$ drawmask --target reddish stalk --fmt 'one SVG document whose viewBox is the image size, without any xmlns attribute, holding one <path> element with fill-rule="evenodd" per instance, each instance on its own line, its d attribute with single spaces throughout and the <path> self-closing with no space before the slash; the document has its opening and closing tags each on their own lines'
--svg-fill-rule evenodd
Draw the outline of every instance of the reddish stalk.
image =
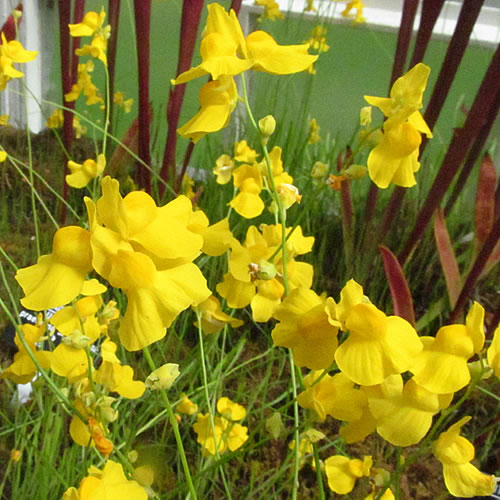
<svg viewBox="0 0 500 500">
<path fill-rule="evenodd" d="M 165 150 L 161 172 L 161 177 L 165 182 L 174 181 L 176 173 L 176 159 L 177 129 L 181 110 L 184 97 L 186 84 L 181 84 L 170 88 L 170 90 L 166 116 L 168 125 L 168 130 Z M 197 37 L 199 23 L 203 6 L 203 0 L 184 0 L 181 23 L 179 53 L 177 72 L 177 76 L 190 68 Z M 160 184 L 160 196 L 164 191 L 164 185 Z M 182 183 L 182 178 L 178 183 Z"/>
<path fill-rule="evenodd" d="M 108 20 L 111 27 L 111 36 L 109 40 L 107 55 L 109 81 L 108 85 L 109 91 L 109 100 L 108 100 L 110 108 L 109 113 L 109 118 L 110 122 L 108 130 L 109 135 L 113 133 L 112 127 L 113 121 L 114 104 L 113 100 L 116 58 L 118 35 L 120 7 L 120 0 L 109 0 L 108 15 Z"/>
<path fill-rule="evenodd" d="M 495 101 L 488 112 L 487 120 L 480 132 L 475 139 L 470 150 L 465 163 L 462 168 L 451 195 L 445 207 L 445 215 L 448 215 L 457 199 L 464 187 L 485 144 L 500 109 L 500 87 L 495 100 Z"/>
<path fill-rule="evenodd" d="M 139 106 L 138 116 L 139 120 L 139 134 L 138 155 L 141 160 L 148 165 L 150 165 L 150 117 L 149 94 L 150 46 L 150 29 L 151 7 L 151 0 L 135 0 L 134 5 L 136 29 L 136 45 L 138 57 L 138 86 L 139 98 L 138 102 Z M 148 193 L 151 193 L 151 174 L 150 170 L 137 163 L 138 185 Z"/>
<path fill-rule="evenodd" d="M 463 128 L 455 130 L 452 140 L 440 169 L 428 194 L 425 202 L 420 212 L 414 229 L 407 241 L 405 246 L 399 257 L 401 264 L 406 261 L 418 241 L 422 236 L 434 212 L 439 205 L 469 148 L 473 140 L 479 133 L 487 120 L 489 110 L 493 104 L 500 86 L 500 44 L 491 60 L 490 65 L 478 91 Z"/>
<path fill-rule="evenodd" d="M 432 130 L 438 118 L 448 92 L 468 44 L 469 39 L 480 10 L 483 0 L 466 0 L 460 12 L 456 27 L 448 48 L 443 64 L 430 101 L 426 109 L 425 119 L 430 129 Z M 439 14 L 441 0 L 437 2 L 428 1 L 424 3 L 421 22 L 412 61 L 415 64 L 423 58 L 435 23 Z M 377 233 L 382 241 L 389 230 L 400 208 L 406 192 L 405 188 L 397 186 L 394 190 L 384 216 L 380 229 Z M 423 137 L 420 152 L 421 156 L 428 141 Z M 429 16 L 428 20 L 423 16 Z M 424 45 L 418 45 L 419 41 Z"/>
<path fill-rule="evenodd" d="M 395 80 L 403 74 L 405 64 L 411 39 L 414 22 L 419 0 L 405 0 L 404 2 L 401 23 L 398 35 L 396 50 L 389 88 L 390 90 Z M 372 182 L 369 192 L 365 209 L 365 223 L 368 224 L 371 220 L 375 211 L 378 194 L 378 187 Z"/>
<path fill-rule="evenodd" d="M 500 217 L 497 218 L 489 235 L 481 249 L 465 281 L 464 285 L 458 298 L 455 307 L 452 312 L 449 319 L 449 324 L 456 322 L 457 318 L 462 312 L 467 300 L 473 289 L 474 285 L 484 268 L 497 243 L 500 239 Z"/>
</svg>

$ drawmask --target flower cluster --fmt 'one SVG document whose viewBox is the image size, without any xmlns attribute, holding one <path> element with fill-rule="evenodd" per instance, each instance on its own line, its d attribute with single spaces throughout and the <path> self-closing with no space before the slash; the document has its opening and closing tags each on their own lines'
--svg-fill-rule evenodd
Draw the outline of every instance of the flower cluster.
<svg viewBox="0 0 500 500">
<path fill-rule="evenodd" d="M 378 107 L 387 118 L 383 126 L 383 133 L 377 138 L 378 144 L 369 154 L 367 165 L 369 174 L 374 183 L 380 188 L 386 188 L 391 183 L 404 187 L 410 187 L 416 184 L 414 173 L 421 167 L 418 158 L 421 141 L 421 132 L 430 138 L 432 134 L 419 111 L 423 107 L 422 98 L 430 71 L 429 67 L 422 63 L 419 63 L 403 76 L 396 80 L 391 89 L 389 98 L 365 96 L 365 100 L 371 105 Z"/>
<path fill-rule="evenodd" d="M 214 3 L 207 6 L 209 13 L 200 48 L 202 63 L 179 75 L 172 83 L 178 85 L 209 74 L 213 79 L 201 87 L 200 94 L 200 112 L 178 130 L 181 135 L 196 142 L 208 133 L 217 131 L 225 127 L 229 122 L 230 116 L 236 105 L 238 97 L 236 85 L 233 77 L 251 69 L 279 75 L 289 74 L 303 71 L 313 64 L 317 57 L 307 53 L 309 44 L 299 45 L 279 46 L 269 34 L 262 31 L 255 31 L 245 38 L 236 14 L 233 10 L 229 14 L 219 5 Z"/>
<path fill-rule="evenodd" d="M 273 315 L 279 322 L 271 334 L 275 345 L 288 347 L 293 351 L 295 364 L 314 370 L 304 378 L 305 390 L 296 399 L 301 407 L 312 410 L 318 420 L 324 421 L 328 415 L 346 423 L 339 431 L 347 443 L 358 442 L 374 431 L 391 444 L 404 447 L 415 445 L 425 437 L 432 425 L 434 416 L 450 406 L 455 393 L 467 385 L 471 378 L 467 362 L 475 355 L 481 353 L 484 345 L 484 309 L 476 302 L 467 314 L 466 325 L 456 324 L 442 327 L 434 337 L 419 337 L 413 327 L 405 320 L 397 316 L 387 316 L 373 305 L 363 293 L 362 287 L 352 280 L 341 291 L 341 299 L 337 304 L 332 298 L 320 297 L 310 289 L 296 288 L 276 308 Z M 469 464 L 474 451 L 458 456 L 456 451 L 443 451 L 445 437 L 435 443 L 436 455 L 445 465 L 445 482 L 453 495 L 485 494 L 492 491 L 492 477 L 482 475 L 475 487 L 472 483 L 473 466 Z M 352 489 L 354 479 L 340 485 L 338 479 L 328 479 L 333 491 L 344 493 Z M 353 469 L 345 456 L 325 461 L 325 468 L 332 466 Z M 328 373 L 335 363 L 340 371 L 332 376 Z M 487 357 L 494 359 L 496 352 L 490 346 Z M 348 335 L 340 342 L 338 332 L 343 331 Z"/>
<path fill-rule="evenodd" d="M 242 446 L 248 440 L 248 428 L 236 422 L 243 420 L 246 415 L 246 411 L 244 407 L 233 402 L 228 397 L 221 397 L 217 403 L 217 410 L 220 415 L 213 417 L 213 423 L 210 414 L 198 414 L 196 423 L 192 426 L 197 435 L 197 441 L 202 447 L 205 456 L 221 454 L 227 450 L 234 451 Z"/>
<path fill-rule="evenodd" d="M 42 310 L 67 304 L 79 294 L 90 295 L 85 277 L 93 270 L 114 287 L 120 288 L 126 293 L 128 305 L 119 330 L 120 342 L 129 350 L 138 350 L 164 337 L 167 328 L 180 312 L 207 299 L 210 294 L 205 279 L 193 261 L 203 250 L 212 255 L 223 253 L 230 246 L 227 242 L 230 235 L 223 222 L 210 227 L 207 217 L 201 211 L 193 212 L 191 201 L 182 196 L 162 207 L 158 207 L 150 196 L 143 192 L 131 192 L 124 198 L 119 194 L 119 182 L 108 177 L 102 180 L 102 195 L 96 203 L 85 198 L 89 217 L 89 230 L 74 226 L 63 227 L 57 231 L 54 237 L 52 254 L 39 257 L 37 264 L 17 271 L 16 278 L 26 294 L 21 303 L 32 310 Z M 228 234 L 225 238 L 220 238 L 220 233 Z M 46 287 L 47 282 L 54 283 L 51 287 Z"/>
</svg>

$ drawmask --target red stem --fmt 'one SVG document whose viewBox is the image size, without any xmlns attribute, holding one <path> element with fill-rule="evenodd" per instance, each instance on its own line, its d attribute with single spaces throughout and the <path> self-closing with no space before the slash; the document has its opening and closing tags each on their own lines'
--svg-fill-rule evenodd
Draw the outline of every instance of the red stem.
<svg viewBox="0 0 500 500">
<path fill-rule="evenodd" d="M 180 84 L 170 89 L 169 97 L 166 116 L 168 125 L 168 130 L 166 144 L 161 172 L 161 177 L 166 182 L 175 179 L 177 134 L 177 129 L 185 91 L 186 84 Z M 198 30 L 203 4 L 203 0 L 184 0 L 181 23 L 179 53 L 177 72 L 177 76 L 190 68 L 197 37 Z M 164 188 L 163 183 L 160 186 L 160 194 L 163 194 Z"/>
<path fill-rule="evenodd" d="M 151 0 L 134 0 L 136 31 L 136 38 L 138 61 L 139 113 L 138 111 L 139 125 L 139 132 L 138 155 L 141 160 L 148 165 L 151 165 L 150 156 L 150 117 L 149 94 L 150 45 L 150 30 L 151 8 Z M 147 193 L 151 193 L 151 171 L 138 163 L 138 181 L 141 188 L 145 189 Z"/>
<path fill-rule="evenodd" d="M 474 137 L 478 135 L 487 120 L 489 110 L 493 104 L 500 86 L 500 44 L 491 60 L 490 65 L 478 91 L 463 128 L 455 130 L 452 140 L 440 169 L 428 194 L 425 202 L 420 212 L 414 229 L 407 241 L 405 246 L 399 257 L 402 266 L 423 234 L 434 212 L 439 205 L 469 148 Z"/>
</svg>

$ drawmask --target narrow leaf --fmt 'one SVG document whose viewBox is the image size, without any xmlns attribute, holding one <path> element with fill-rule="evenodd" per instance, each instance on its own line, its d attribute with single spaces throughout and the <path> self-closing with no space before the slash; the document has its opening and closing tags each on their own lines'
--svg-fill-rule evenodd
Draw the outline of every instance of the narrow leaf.
<svg viewBox="0 0 500 500">
<path fill-rule="evenodd" d="M 415 317 L 412 296 L 405 277 L 404 272 L 396 256 L 385 246 L 379 244 L 379 248 L 382 258 L 385 272 L 389 285 L 393 302 L 394 314 L 405 319 L 415 327 Z"/>
<path fill-rule="evenodd" d="M 455 305 L 461 289 L 461 278 L 453 247 L 447 229 L 443 212 L 441 208 L 437 208 L 434 220 L 434 234 L 437 248 L 446 283 L 449 300 L 452 309 Z"/>
<path fill-rule="evenodd" d="M 495 199 L 496 171 L 492 160 L 489 154 L 485 154 L 480 167 L 477 191 L 476 195 L 475 214 L 475 232 L 476 244 L 479 248 L 483 244 L 491 231 L 494 222 L 495 212 Z"/>
</svg>

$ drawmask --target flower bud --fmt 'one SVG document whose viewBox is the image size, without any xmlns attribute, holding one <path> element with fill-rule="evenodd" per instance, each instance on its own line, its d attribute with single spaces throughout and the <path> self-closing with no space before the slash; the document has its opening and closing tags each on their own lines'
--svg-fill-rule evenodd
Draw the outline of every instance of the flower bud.
<svg viewBox="0 0 500 500">
<path fill-rule="evenodd" d="M 275 266 L 271 263 L 267 261 L 262 260 L 258 262 L 257 279 L 266 280 L 270 280 L 274 278 L 277 274 L 277 270 Z"/>
<path fill-rule="evenodd" d="M 362 107 L 360 111 L 360 122 L 361 126 L 365 126 L 366 127 L 370 125 L 372 120 L 372 107 L 370 106 L 365 106 L 367 107 Z"/>
<path fill-rule="evenodd" d="M 259 128 L 264 140 L 267 142 L 267 139 L 274 133 L 276 126 L 276 122 L 275 118 L 271 115 L 267 115 L 267 116 L 258 121 Z"/>
<path fill-rule="evenodd" d="M 159 368 L 153 371 L 147 378 L 145 382 L 146 387 L 152 390 L 166 390 L 170 388 L 180 373 L 178 364 L 168 363 L 163 365 Z"/>
<path fill-rule="evenodd" d="M 85 349 L 90 343 L 91 339 L 78 330 L 74 330 L 70 335 L 63 337 L 62 341 L 66 345 L 75 349 Z"/>
<path fill-rule="evenodd" d="M 352 165 L 346 169 L 342 172 L 343 176 L 348 179 L 354 180 L 362 178 L 366 175 L 367 171 L 367 167 L 362 165 L 358 165 L 354 164 L 356 165 Z"/>
<path fill-rule="evenodd" d="M 320 180 L 324 178 L 328 172 L 329 168 L 327 164 L 317 161 L 313 166 L 311 173 L 312 178 L 316 180 Z"/>
</svg>

